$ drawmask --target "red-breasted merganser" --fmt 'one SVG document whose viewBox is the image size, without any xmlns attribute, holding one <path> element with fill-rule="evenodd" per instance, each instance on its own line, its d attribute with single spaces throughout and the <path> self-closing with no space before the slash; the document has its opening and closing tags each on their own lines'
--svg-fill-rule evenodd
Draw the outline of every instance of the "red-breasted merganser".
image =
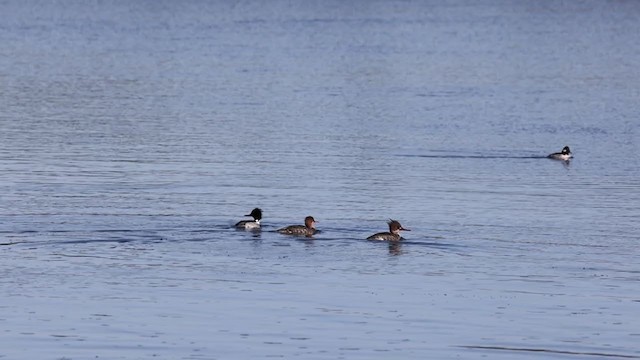
<svg viewBox="0 0 640 360">
<path fill-rule="evenodd" d="M 568 146 L 566 146 L 561 150 L 563 151 L 559 152 L 553 153 L 547 156 L 548 158 L 558 160 L 562 160 L 566 161 L 572 158 L 573 156 Z"/>
<path fill-rule="evenodd" d="M 251 213 L 244 216 L 251 216 L 255 220 L 243 220 L 236 223 L 235 227 L 238 229 L 252 230 L 256 230 L 260 229 L 260 221 L 262 218 L 262 211 L 260 208 L 256 208 L 251 211 Z"/>
<path fill-rule="evenodd" d="M 315 219 L 311 216 L 307 216 L 305 219 L 305 225 L 293 225 L 282 228 L 276 231 L 282 234 L 312 236 L 317 231 L 315 227 L 315 223 L 316 223 Z"/>
<path fill-rule="evenodd" d="M 389 220 L 388 222 L 389 228 L 389 232 L 383 232 L 375 234 L 367 238 L 367 240 L 393 241 L 398 241 L 403 239 L 398 232 L 403 231 L 411 231 L 408 229 L 403 228 L 401 224 L 395 220 Z"/>
</svg>

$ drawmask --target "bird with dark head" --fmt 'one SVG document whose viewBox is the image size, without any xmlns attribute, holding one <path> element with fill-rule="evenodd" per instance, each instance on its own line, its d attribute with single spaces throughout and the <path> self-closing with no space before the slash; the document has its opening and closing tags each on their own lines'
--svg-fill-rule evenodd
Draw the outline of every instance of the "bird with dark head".
<svg viewBox="0 0 640 360">
<path fill-rule="evenodd" d="M 259 208 L 254 208 L 250 214 L 244 216 L 251 216 L 254 220 L 243 220 L 236 223 L 235 228 L 239 229 L 250 230 L 259 230 L 261 225 L 260 222 L 262 218 L 262 210 Z"/>
<path fill-rule="evenodd" d="M 403 239 L 400 235 L 400 231 L 410 231 L 409 229 L 403 228 L 401 224 L 396 220 L 388 220 L 389 232 L 383 232 L 372 235 L 367 238 L 367 240 L 390 241 L 399 241 Z"/>
<path fill-rule="evenodd" d="M 547 157 L 551 159 L 567 161 L 571 159 L 573 156 L 570 150 L 569 146 L 565 146 L 562 150 L 561 152 L 558 152 L 550 154 Z"/>
</svg>

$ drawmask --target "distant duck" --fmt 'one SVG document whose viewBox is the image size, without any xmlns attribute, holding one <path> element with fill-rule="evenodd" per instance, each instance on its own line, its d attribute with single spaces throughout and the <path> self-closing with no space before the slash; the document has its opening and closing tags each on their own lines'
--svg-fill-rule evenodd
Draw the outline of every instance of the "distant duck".
<svg viewBox="0 0 640 360">
<path fill-rule="evenodd" d="M 570 150 L 569 146 L 565 146 L 562 150 L 563 151 L 559 152 L 553 153 L 547 156 L 548 158 L 558 160 L 562 160 L 566 161 L 571 159 L 573 156 Z"/>
<path fill-rule="evenodd" d="M 312 216 L 307 216 L 304 221 L 305 225 L 291 225 L 277 230 L 278 233 L 290 235 L 298 235 L 311 236 L 317 232 L 315 227 L 316 221 Z"/>
<path fill-rule="evenodd" d="M 389 228 L 389 232 L 383 232 L 375 234 L 367 238 L 367 240 L 391 241 L 399 241 L 403 239 L 400 235 L 400 231 L 410 231 L 409 229 L 405 229 L 398 221 L 394 220 L 389 220 L 388 223 Z"/>
<path fill-rule="evenodd" d="M 235 228 L 239 229 L 252 230 L 256 230 L 260 229 L 260 222 L 262 218 L 262 210 L 259 208 L 254 208 L 250 214 L 244 216 L 251 216 L 255 220 L 242 220 L 235 224 Z"/>
</svg>

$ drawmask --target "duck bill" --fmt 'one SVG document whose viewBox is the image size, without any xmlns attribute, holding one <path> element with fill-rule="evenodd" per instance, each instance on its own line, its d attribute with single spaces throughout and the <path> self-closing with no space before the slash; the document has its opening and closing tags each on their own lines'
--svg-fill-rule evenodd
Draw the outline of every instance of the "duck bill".
<svg viewBox="0 0 640 360">
<path fill-rule="evenodd" d="M 400 228 L 400 230 L 405 231 L 412 231 L 410 229 L 402 228 Z"/>
</svg>

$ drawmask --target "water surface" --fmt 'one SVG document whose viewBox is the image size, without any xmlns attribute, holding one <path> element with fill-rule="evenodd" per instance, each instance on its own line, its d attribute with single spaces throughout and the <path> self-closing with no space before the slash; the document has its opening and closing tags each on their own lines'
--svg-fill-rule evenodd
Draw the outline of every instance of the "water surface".
<svg viewBox="0 0 640 360">
<path fill-rule="evenodd" d="M 640 358 L 638 225 L 640 197 L 639 115 L 640 7 L 635 1 L 514 3 L 501 1 L 429 3 L 415 1 L 297 2 L 75 2 L 6 1 L 0 4 L 0 290 L 0 359 L 147 359 L 306 358 L 311 359 Z M 286 237 L 272 231 L 313 214 L 322 232 L 311 239 Z M 390 217 L 412 230 L 399 245 L 364 241 L 372 233 L 385 230 Z M 262 233 L 236 231 L 231 226 L 257 205 L 265 211 Z M 569 164 L 544 158 L 568 144 L 576 157 Z"/>
</svg>

